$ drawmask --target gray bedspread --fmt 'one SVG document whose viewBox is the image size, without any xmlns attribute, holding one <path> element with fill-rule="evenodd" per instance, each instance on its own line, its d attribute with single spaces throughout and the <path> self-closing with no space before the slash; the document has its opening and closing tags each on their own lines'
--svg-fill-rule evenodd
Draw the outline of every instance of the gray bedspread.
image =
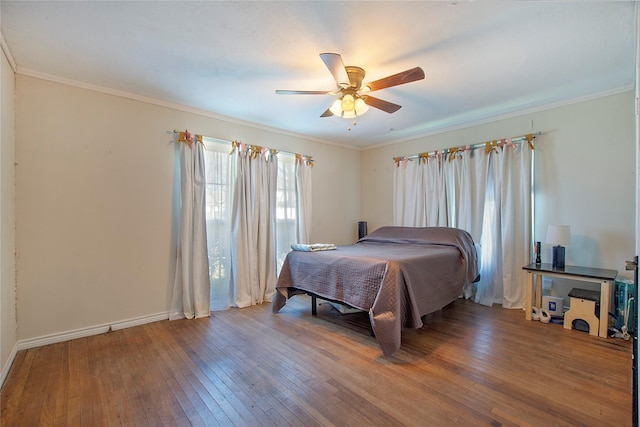
<svg viewBox="0 0 640 427">
<path fill-rule="evenodd" d="M 316 252 L 290 251 L 285 260 L 276 287 L 277 292 L 273 304 L 273 313 L 278 312 L 291 296 L 307 292 L 333 300 L 339 301 L 368 312 L 375 336 L 384 354 L 388 356 L 400 348 L 402 328 L 419 328 L 423 326 L 421 317 L 442 308 L 460 296 L 465 286 L 478 278 L 477 256 L 473 240 L 466 231 L 443 227 L 382 227 L 352 245 L 338 246 L 337 250 Z"/>
</svg>

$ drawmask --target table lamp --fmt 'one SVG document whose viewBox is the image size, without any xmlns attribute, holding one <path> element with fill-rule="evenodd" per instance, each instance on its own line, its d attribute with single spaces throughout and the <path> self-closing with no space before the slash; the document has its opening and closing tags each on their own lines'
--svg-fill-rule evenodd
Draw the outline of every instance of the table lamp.
<svg viewBox="0 0 640 427">
<path fill-rule="evenodd" d="M 563 270 L 565 267 L 565 249 L 564 245 L 570 245 L 571 236 L 570 227 L 563 225 L 549 225 L 548 228 L 546 238 L 546 243 L 553 245 L 553 260 L 552 267 L 555 269 L 559 269 Z"/>
</svg>

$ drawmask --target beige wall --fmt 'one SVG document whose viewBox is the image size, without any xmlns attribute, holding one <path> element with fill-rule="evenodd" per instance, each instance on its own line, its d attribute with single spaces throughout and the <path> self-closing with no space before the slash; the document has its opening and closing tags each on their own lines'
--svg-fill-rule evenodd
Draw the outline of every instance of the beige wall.
<svg viewBox="0 0 640 427">
<path fill-rule="evenodd" d="M 14 152 L 14 114 L 15 110 L 14 93 L 14 73 L 4 54 L 0 53 L 0 188 L 0 385 L 1 385 L 12 361 L 17 341 L 15 273 L 15 205 Z"/>
<path fill-rule="evenodd" d="M 176 146 L 172 129 L 184 129 L 227 140 L 238 139 L 244 142 L 312 155 L 316 162 L 313 172 L 313 223 L 312 240 L 347 243 L 355 239 L 359 208 L 360 152 L 253 128 L 147 103 L 34 78 L 18 74 L 16 81 L 16 143 L 18 314 L 18 339 L 23 340 L 166 312 L 169 305 L 175 258 Z"/>
<path fill-rule="evenodd" d="M 627 92 L 360 152 L 151 104 L 17 74 L 16 91 L 16 155 L 18 310 L 18 340 L 23 340 L 166 312 L 173 272 L 176 186 L 176 156 L 173 129 L 185 129 L 227 140 L 233 139 L 312 155 L 316 161 L 313 182 L 313 241 L 350 243 L 357 237 L 356 221 L 368 220 L 370 230 L 392 223 L 392 157 L 527 133 L 532 130 L 542 132 L 536 143 L 536 240 L 543 240 L 548 223 L 564 223 L 572 225 L 573 243 L 567 250 L 568 263 L 622 270 L 624 261 L 634 254 L 634 204 L 635 166 L 633 93 Z M 545 246 L 544 258 L 549 259 L 551 250 Z"/>
<path fill-rule="evenodd" d="M 530 133 L 532 129 L 543 133 L 536 141 L 535 210 L 535 240 L 544 241 L 548 224 L 569 224 L 572 231 L 572 245 L 567 247 L 567 263 L 619 270 L 621 278 L 628 275 L 624 270 L 624 262 L 635 254 L 635 149 L 634 94 L 630 91 L 547 110 L 365 151 L 362 156 L 362 217 L 369 221 L 369 230 L 392 223 L 393 219 L 392 203 L 393 157 Z M 543 263 L 551 259 L 551 248 L 543 244 Z"/>
</svg>

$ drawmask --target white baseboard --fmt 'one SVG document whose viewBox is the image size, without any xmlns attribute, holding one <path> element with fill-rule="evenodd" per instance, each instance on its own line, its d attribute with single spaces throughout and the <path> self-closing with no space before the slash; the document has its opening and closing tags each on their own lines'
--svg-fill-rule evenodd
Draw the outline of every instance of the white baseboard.
<svg viewBox="0 0 640 427">
<path fill-rule="evenodd" d="M 12 365 L 17 353 L 18 349 L 18 348 L 17 344 L 15 344 L 9 357 L 5 364 L 0 372 L 0 387 L 1 389 Z"/>
<path fill-rule="evenodd" d="M 56 333 L 18 341 L 16 346 L 18 351 L 31 348 L 52 344 L 90 336 L 105 333 L 111 330 L 118 330 L 163 320 L 166 320 L 170 317 L 168 312 L 153 314 L 134 318 L 116 322 L 88 327 L 64 332 Z"/>
</svg>

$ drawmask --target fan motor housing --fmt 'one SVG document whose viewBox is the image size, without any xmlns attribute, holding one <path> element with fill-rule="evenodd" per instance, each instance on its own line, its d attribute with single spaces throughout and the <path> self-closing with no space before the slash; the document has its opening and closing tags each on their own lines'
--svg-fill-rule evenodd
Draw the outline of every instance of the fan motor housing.
<svg viewBox="0 0 640 427">
<path fill-rule="evenodd" d="M 349 78 L 351 87 L 355 88 L 356 90 L 360 89 L 363 80 L 365 76 L 365 71 L 363 68 L 355 66 L 345 66 L 346 71 Z"/>
</svg>

